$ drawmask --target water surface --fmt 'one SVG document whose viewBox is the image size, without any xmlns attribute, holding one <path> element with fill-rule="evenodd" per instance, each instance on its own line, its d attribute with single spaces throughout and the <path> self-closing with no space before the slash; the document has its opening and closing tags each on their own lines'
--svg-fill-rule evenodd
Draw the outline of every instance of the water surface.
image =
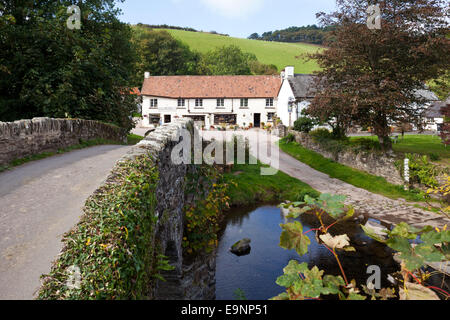
<svg viewBox="0 0 450 320">
<path fill-rule="evenodd" d="M 276 278 L 283 274 L 283 268 L 288 265 L 290 260 L 296 260 L 300 262 L 308 262 L 310 268 L 316 265 L 322 270 L 329 274 L 340 275 L 339 267 L 333 255 L 323 246 L 317 243 L 313 232 L 307 234 L 311 240 L 308 253 L 301 257 L 293 250 L 285 250 L 279 247 L 279 240 L 282 230 L 279 225 L 286 222 L 279 208 L 275 206 L 261 206 L 263 207 L 241 208 L 235 209 L 228 213 L 223 232 L 220 236 L 217 256 L 216 283 L 216 299 L 221 300 L 235 299 L 235 293 L 237 289 L 243 290 L 247 299 L 252 300 L 264 300 L 276 296 L 285 289 L 275 284 Z M 329 229 L 331 234 L 336 235 L 345 233 L 349 235 L 352 240 L 352 244 L 356 247 L 358 253 L 340 254 L 340 258 L 348 278 L 356 280 L 358 284 L 365 284 L 369 276 L 366 272 L 369 265 L 379 265 L 382 272 L 382 286 L 388 286 L 386 278 L 388 274 L 399 270 L 398 265 L 393 261 L 390 249 L 367 237 L 363 232 L 358 223 L 350 221 Z M 229 248 L 236 242 L 244 238 L 251 238 L 251 253 L 246 256 L 238 257 L 230 252 Z M 300 218 L 305 232 L 312 228 L 318 227 L 316 220 L 313 216 L 306 215 Z"/>
</svg>

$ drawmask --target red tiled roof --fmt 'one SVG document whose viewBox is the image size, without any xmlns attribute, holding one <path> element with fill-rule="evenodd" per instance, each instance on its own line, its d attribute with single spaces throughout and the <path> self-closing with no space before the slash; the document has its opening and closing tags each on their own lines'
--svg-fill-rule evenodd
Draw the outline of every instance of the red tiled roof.
<svg viewBox="0 0 450 320">
<path fill-rule="evenodd" d="M 280 76 L 273 76 L 268 76 L 153 76 L 146 78 L 141 91 L 142 95 L 171 98 L 272 98 L 277 97 L 281 86 L 281 81 Z"/>
</svg>

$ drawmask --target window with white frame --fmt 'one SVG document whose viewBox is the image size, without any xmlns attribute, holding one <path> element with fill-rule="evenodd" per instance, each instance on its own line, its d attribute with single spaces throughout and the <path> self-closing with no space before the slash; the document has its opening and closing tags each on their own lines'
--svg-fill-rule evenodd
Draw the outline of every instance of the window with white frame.
<svg viewBox="0 0 450 320">
<path fill-rule="evenodd" d="M 177 103 L 178 107 L 185 107 L 185 99 L 180 99 L 182 98 L 178 99 L 178 105 Z"/>
<path fill-rule="evenodd" d="M 199 108 L 203 107 L 203 99 L 195 99 L 195 107 L 201 107 Z"/>
<path fill-rule="evenodd" d="M 217 100 L 217 107 L 224 107 L 224 98 L 220 98 L 218 99 Z"/>
<path fill-rule="evenodd" d="M 266 107 L 273 107 L 274 105 L 274 100 L 273 98 L 269 98 L 267 99 L 266 100 Z"/>
<path fill-rule="evenodd" d="M 158 106 L 158 99 L 150 99 L 150 108 L 157 108 Z"/>
<path fill-rule="evenodd" d="M 267 116 L 267 118 L 270 123 L 271 120 L 272 122 L 275 116 L 275 113 L 268 113 Z"/>
<path fill-rule="evenodd" d="M 248 107 L 248 98 L 242 98 L 244 99 L 240 99 L 240 104 L 241 108 L 245 108 Z"/>
</svg>

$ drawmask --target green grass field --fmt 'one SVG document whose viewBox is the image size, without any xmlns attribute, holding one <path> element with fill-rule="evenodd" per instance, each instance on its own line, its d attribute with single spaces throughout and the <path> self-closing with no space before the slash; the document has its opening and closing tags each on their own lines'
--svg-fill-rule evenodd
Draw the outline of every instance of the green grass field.
<svg viewBox="0 0 450 320">
<path fill-rule="evenodd" d="M 257 165 L 243 164 L 234 166 L 232 172 L 224 174 L 224 178 L 226 182 L 230 183 L 230 188 L 228 194 L 230 197 L 232 205 L 236 206 L 260 203 L 268 203 L 281 202 L 286 200 L 295 201 L 303 201 L 305 195 L 307 194 L 313 197 L 317 197 L 321 194 L 305 183 L 286 174 L 280 171 L 276 175 L 270 176 L 263 176 L 259 173 L 262 166 L 259 162 Z"/>
<path fill-rule="evenodd" d="M 427 135 L 405 135 L 404 138 L 399 137 L 398 143 L 392 145 L 395 152 L 408 153 L 415 153 L 425 155 L 429 155 L 434 154 L 439 156 L 441 161 L 445 163 L 449 163 L 450 157 L 450 147 L 446 147 L 442 142 L 441 138 L 437 136 Z M 350 141 L 361 138 L 375 140 L 379 139 L 374 136 L 368 137 L 351 137 Z"/>
<path fill-rule="evenodd" d="M 193 50 L 203 53 L 207 52 L 221 46 L 235 45 L 239 47 L 245 52 L 255 53 L 259 61 L 265 64 L 273 64 L 277 66 L 280 71 L 289 65 L 295 66 L 295 73 L 310 73 L 319 69 L 318 64 L 314 61 L 308 61 L 296 58 L 302 54 L 313 53 L 321 49 L 318 46 L 306 44 L 296 44 L 276 42 L 270 42 L 237 38 L 223 36 L 199 32 L 191 32 L 179 30 L 167 30 L 177 39 L 187 44 Z"/>
<path fill-rule="evenodd" d="M 326 158 L 319 154 L 303 147 L 295 142 L 286 142 L 284 138 L 279 143 L 281 150 L 292 156 L 298 160 L 321 172 L 328 174 L 330 177 L 335 178 L 371 192 L 380 194 L 393 199 L 403 198 L 409 201 L 424 201 L 423 195 L 410 191 L 405 191 L 402 186 L 394 185 L 388 182 L 384 178 L 372 175 L 367 173 L 341 164 Z"/>
</svg>

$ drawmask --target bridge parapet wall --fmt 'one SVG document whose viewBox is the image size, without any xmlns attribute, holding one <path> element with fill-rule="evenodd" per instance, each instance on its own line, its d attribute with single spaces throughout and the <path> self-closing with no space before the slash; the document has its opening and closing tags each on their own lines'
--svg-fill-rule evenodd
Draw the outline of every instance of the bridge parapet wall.
<svg viewBox="0 0 450 320">
<path fill-rule="evenodd" d="M 13 122 L 0 122 L 0 165 L 5 165 L 14 160 L 45 152 L 53 152 L 57 150 L 79 144 L 81 140 L 86 141 L 97 139 L 101 139 L 111 141 L 126 142 L 126 134 L 125 130 L 116 126 L 91 120 L 71 119 L 34 118 L 30 120 L 21 120 Z"/>
</svg>

